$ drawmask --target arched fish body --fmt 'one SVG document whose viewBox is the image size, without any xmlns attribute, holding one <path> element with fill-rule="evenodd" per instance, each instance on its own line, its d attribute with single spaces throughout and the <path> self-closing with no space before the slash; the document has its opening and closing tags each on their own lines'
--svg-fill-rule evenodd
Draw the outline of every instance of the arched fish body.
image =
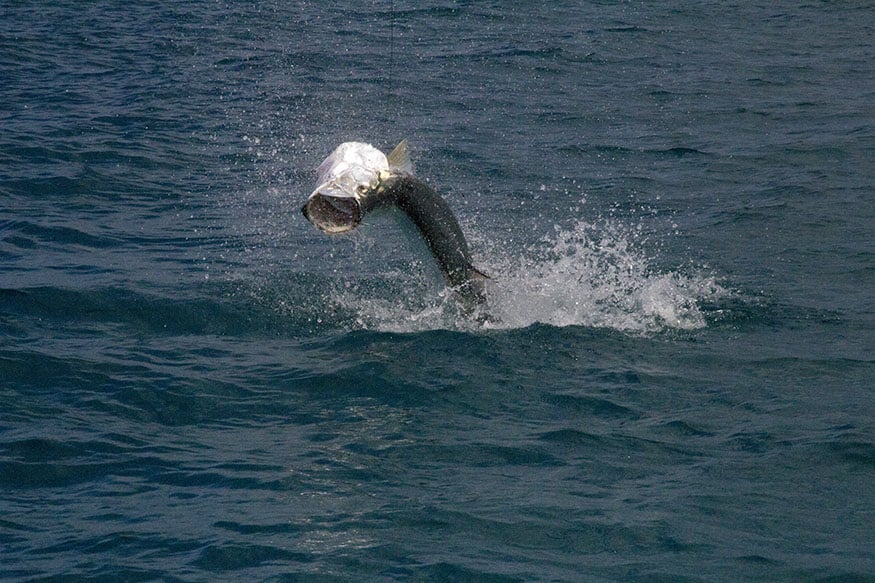
<svg viewBox="0 0 875 583">
<path fill-rule="evenodd" d="M 484 275 L 474 267 L 467 242 L 457 220 L 445 200 L 427 184 L 414 176 L 405 139 L 387 156 L 369 144 L 358 142 L 346 142 L 337 147 L 318 168 L 317 186 L 302 209 L 304 216 L 319 229 L 328 234 L 338 234 L 353 230 L 360 224 L 367 213 L 382 207 L 393 207 L 402 211 L 413 223 L 432 254 L 445 279 L 468 308 L 484 303 Z"/>
</svg>

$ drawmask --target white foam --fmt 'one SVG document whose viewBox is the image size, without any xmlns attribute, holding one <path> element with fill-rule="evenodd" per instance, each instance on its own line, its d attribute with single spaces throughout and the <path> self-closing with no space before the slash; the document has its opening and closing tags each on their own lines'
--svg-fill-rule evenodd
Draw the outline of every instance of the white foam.
<svg viewBox="0 0 875 583">
<path fill-rule="evenodd" d="M 335 298 L 345 310 L 356 312 L 355 327 L 397 332 L 410 332 L 431 329 L 513 329 L 541 323 L 557 326 L 586 326 L 645 333 L 671 329 L 689 330 L 704 327 L 707 322 L 698 304 L 722 292 L 714 277 L 655 271 L 645 254 L 631 243 L 634 237 L 617 224 L 606 223 L 598 226 L 581 221 L 567 229 L 557 229 L 553 235 L 544 238 L 521 255 L 510 255 L 497 246 L 477 259 L 492 278 L 488 287 L 490 320 L 477 324 L 459 313 L 450 293 L 446 290 L 439 292 L 422 281 L 423 274 L 407 276 L 418 280 L 406 298 L 376 297 L 355 286 Z"/>
</svg>

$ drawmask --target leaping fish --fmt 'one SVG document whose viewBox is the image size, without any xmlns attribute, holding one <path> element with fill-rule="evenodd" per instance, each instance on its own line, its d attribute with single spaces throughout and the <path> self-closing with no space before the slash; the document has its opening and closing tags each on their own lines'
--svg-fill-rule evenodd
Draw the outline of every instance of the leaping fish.
<svg viewBox="0 0 875 583">
<path fill-rule="evenodd" d="M 405 213 L 416 227 L 435 259 L 445 280 L 461 300 L 467 311 L 485 303 L 484 281 L 488 278 L 473 265 L 469 247 L 457 220 L 446 201 L 428 185 L 414 176 L 406 138 L 387 156 L 372 145 L 360 142 L 346 142 L 338 146 L 319 166 L 317 185 L 302 208 L 303 215 L 325 234 L 338 234 L 353 230 L 360 224 L 366 214 L 378 208 L 395 207 Z"/>
</svg>

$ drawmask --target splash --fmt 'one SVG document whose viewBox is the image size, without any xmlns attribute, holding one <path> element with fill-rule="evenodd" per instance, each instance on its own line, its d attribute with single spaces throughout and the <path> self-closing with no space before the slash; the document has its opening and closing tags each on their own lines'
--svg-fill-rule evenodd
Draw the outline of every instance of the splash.
<svg viewBox="0 0 875 583">
<path fill-rule="evenodd" d="M 646 256 L 632 244 L 634 237 L 621 226 L 609 223 L 599 226 L 579 221 L 567 230 L 558 229 L 516 260 L 501 259 L 504 274 L 492 289 L 494 310 L 500 327 L 524 327 L 538 322 L 559 326 L 575 325 L 645 332 L 667 329 L 694 329 L 704 327 L 707 323 L 697 303 L 720 290 L 713 278 L 688 276 L 673 272 L 662 273 L 654 269 Z"/>
<path fill-rule="evenodd" d="M 489 302 L 488 313 L 481 314 L 479 319 L 460 314 L 450 292 L 428 284 L 428 274 L 415 269 L 393 274 L 397 295 L 386 294 L 383 286 L 347 284 L 334 298 L 352 318 L 352 327 L 397 332 L 409 332 L 433 329 L 514 329 L 540 323 L 558 326 L 581 326 L 607 328 L 628 332 L 649 333 L 672 329 L 689 330 L 705 327 L 707 321 L 699 305 L 722 292 L 713 277 L 659 271 L 653 268 L 647 256 L 633 244 L 635 237 L 620 225 L 579 222 L 566 229 L 557 229 L 521 254 L 512 255 L 497 246 L 479 258 L 492 279 L 488 288 Z"/>
</svg>

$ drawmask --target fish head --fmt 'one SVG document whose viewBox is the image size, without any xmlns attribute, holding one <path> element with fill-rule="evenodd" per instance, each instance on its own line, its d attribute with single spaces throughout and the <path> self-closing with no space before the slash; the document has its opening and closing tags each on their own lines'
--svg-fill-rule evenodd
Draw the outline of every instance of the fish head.
<svg viewBox="0 0 875 583">
<path fill-rule="evenodd" d="M 308 199 L 302 210 L 305 217 L 324 233 L 333 234 L 348 232 L 360 224 L 362 217 L 362 200 L 379 185 L 380 179 L 390 169 L 386 156 L 371 145 L 358 142 L 346 142 L 334 150 L 319 167 L 317 186 Z"/>
</svg>

